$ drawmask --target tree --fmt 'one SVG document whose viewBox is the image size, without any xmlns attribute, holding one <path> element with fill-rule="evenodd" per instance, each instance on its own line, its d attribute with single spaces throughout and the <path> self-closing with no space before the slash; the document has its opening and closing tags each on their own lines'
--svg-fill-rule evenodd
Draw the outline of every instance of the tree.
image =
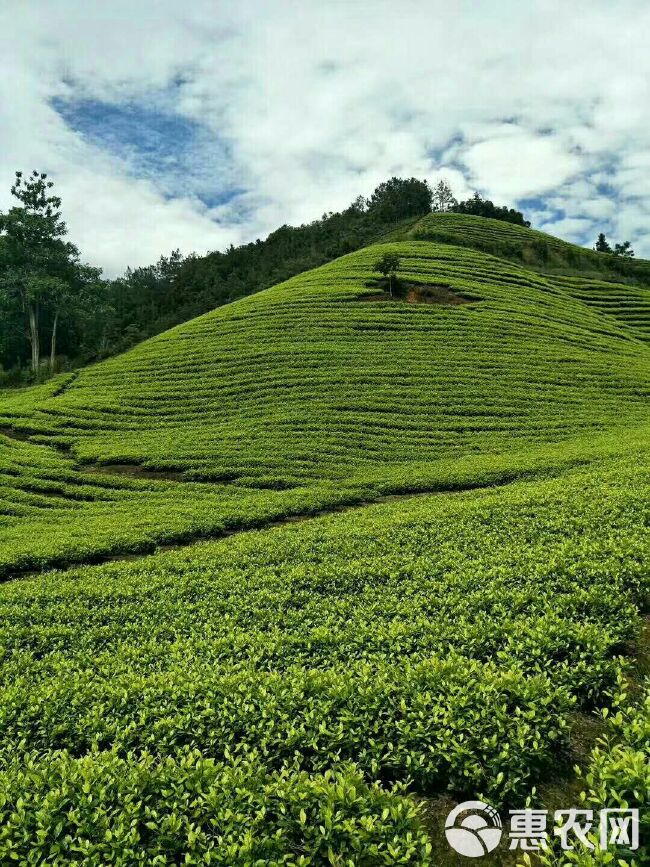
<svg viewBox="0 0 650 867">
<path fill-rule="evenodd" d="M 74 245 L 64 240 L 67 230 L 60 213 L 61 199 L 49 192 L 53 185 L 46 175 L 35 170 L 26 178 L 18 171 L 11 192 L 20 204 L 13 207 L 5 214 L 0 213 L 0 232 L 4 240 L 0 252 L 0 290 L 6 302 L 21 309 L 26 320 L 26 329 L 31 349 L 31 368 L 35 377 L 39 376 L 42 315 L 48 312 L 52 321 L 50 362 L 52 367 L 56 350 L 57 330 L 61 312 L 72 304 L 76 294 L 98 277 L 99 271 L 79 265 L 79 252 Z"/>
<path fill-rule="evenodd" d="M 603 253 L 612 253 L 612 249 L 607 241 L 605 234 L 601 232 L 598 236 L 595 246 L 595 251 Z"/>
<path fill-rule="evenodd" d="M 436 186 L 433 193 L 432 209 L 437 212 L 443 212 L 451 210 L 454 206 L 458 204 L 450 187 L 445 180 L 441 179 Z"/>
<path fill-rule="evenodd" d="M 612 255 L 626 258 L 630 258 L 634 257 L 634 251 L 631 247 L 631 241 L 625 241 L 625 242 L 616 244 Z"/>
<path fill-rule="evenodd" d="M 432 193 L 427 181 L 422 181 L 415 178 L 405 179 L 394 177 L 376 187 L 368 202 L 368 214 L 381 221 L 390 222 L 429 213 L 431 209 Z"/>
<path fill-rule="evenodd" d="M 62 277 L 52 283 L 47 301 L 47 305 L 51 317 L 50 356 L 50 372 L 54 372 L 56 356 L 58 325 L 63 315 L 85 312 L 93 308 L 99 299 L 99 287 L 100 269 L 80 264 L 75 260 L 71 260 L 63 271 Z"/>
<path fill-rule="evenodd" d="M 368 207 L 368 200 L 362 195 L 358 195 L 346 210 L 343 214 L 361 215 L 365 213 Z"/>
<path fill-rule="evenodd" d="M 389 279 L 389 285 L 390 297 L 393 298 L 393 281 L 396 277 L 396 273 L 399 267 L 401 259 L 397 254 L 386 253 L 383 257 L 376 261 L 374 265 L 374 270 L 378 271 Z"/>
</svg>

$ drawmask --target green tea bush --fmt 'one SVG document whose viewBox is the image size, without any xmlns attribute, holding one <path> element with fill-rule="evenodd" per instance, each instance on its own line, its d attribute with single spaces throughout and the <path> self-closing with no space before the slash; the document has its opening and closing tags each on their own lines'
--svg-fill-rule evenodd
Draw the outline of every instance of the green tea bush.
<svg viewBox="0 0 650 867">
<path fill-rule="evenodd" d="M 432 489 L 444 488 L 437 470 L 453 476 L 453 465 L 473 459 L 474 486 L 495 481 L 480 463 L 501 460 L 501 478 L 512 478 L 539 461 L 548 446 L 557 450 L 549 465 L 562 461 L 563 448 L 583 461 L 596 439 L 615 429 L 621 440 L 646 423 L 650 363 L 637 320 L 607 311 L 568 278 L 551 278 L 470 248 L 413 240 L 375 244 L 266 291 L 238 301 L 155 337 L 125 354 L 34 388 L 0 394 L 0 429 L 31 437 L 30 443 L 0 436 L 0 573 L 43 568 L 123 552 L 150 550 L 158 543 L 181 541 L 355 500 L 371 499 L 377 490 L 414 490 L 418 474 L 428 478 Z M 455 307 L 438 304 L 372 304 L 364 300 L 377 258 L 385 254 L 400 256 L 400 280 L 448 288 L 473 302 Z M 176 480 L 109 472 L 114 463 L 178 474 Z M 478 232 L 471 217 L 449 215 L 459 231 Z M 648 304 L 648 289 L 635 286 L 630 297 Z M 476 219 L 481 232 L 495 232 L 489 220 Z M 498 231 L 534 233 L 502 222 Z M 106 465 L 107 473 L 88 472 L 88 466 Z"/>
<path fill-rule="evenodd" d="M 414 498 L 270 530 L 253 532 L 143 559 L 17 581 L 0 586 L 0 728 L 0 778 L 9 786 L 28 756 L 48 761 L 64 754 L 74 767 L 88 756 L 111 756 L 111 761 L 140 766 L 141 761 L 180 763 L 196 753 L 220 766 L 250 760 L 267 776 L 287 769 L 315 778 L 353 762 L 367 785 L 402 782 L 418 793 L 484 794 L 497 803 L 517 802 L 569 752 L 573 713 L 600 703 L 606 690 L 615 688 L 622 663 L 618 657 L 638 631 L 639 608 L 647 597 L 648 518 L 647 473 L 637 456 L 604 460 L 548 479 L 534 479 L 491 490 Z M 35 820 L 29 807 L 20 823 Z M 23 798 L 31 790 L 22 776 Z"/>
<path fill-rule="evenodd" d="M 345 864 L 372 865 L 428 865 L 430 847 L 415 805 L 396 788 L 388 789 L 368 784 L 353 766 L 313 777 L 288 767 L 270 775 L 253 755 L 221 765 L 195 751 L 177 759 L 157 760 L 147 754 L 121 759 L 113 753 L 94 753 L 76 760 L 66 753 L 54 754 L 44 760 L 35 755 L 26 756 L 0 779 L 0 858 L 3 863 L 31 864 L 138 865 L 160 864 L 273 865 Z"/>
<path fill-rule="evenodd" d="M 625 689 L 616 696 L 614 714 L 606 717 L 608 724 L 607 732 L 592 751 L 586 770 L 582 775 L 585 787 L 580 796 L 580 808 L 593 810 L 595 815 L 603 808 L 625 809 L 636 808 L 639 812 L 639 847 L 635 850 L 620 846 L 602 849 L 597 828 L 587 836 L 593 849 L 578 843 L 572 852 L 551 851 L 541 860 L 544 865 L 579 865 L 583 867 L 611 864 L 633 867 L 641 867 L 650 861 L 650 744 L 650 681 L 646 681 L 641 697 L 630 696 Z"/>
</svg>

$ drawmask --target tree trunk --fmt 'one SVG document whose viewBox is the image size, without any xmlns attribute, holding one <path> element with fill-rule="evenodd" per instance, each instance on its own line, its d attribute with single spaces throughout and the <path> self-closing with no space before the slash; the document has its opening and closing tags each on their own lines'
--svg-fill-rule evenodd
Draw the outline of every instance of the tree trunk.
<svg viewBox="0 0 650 867">
<path fill-rule="evenodd" d="M 389 287 L 390 297 L 393 298 L 393 289 L 392 278 L 392 274 L 389 274 Z"/>
<path fill-rule="evenodd" d="M 55 358 L 56 352 L 56 344 L 57 330 L 59 311 L 55 311 L 53 323 L 52 328 L 51 343 L 50 354 L 50 372 L 54 373 Z"/>
<path fill-rule="evenodd" d="M 37 378 L 39 373 L 40 357 L 39 326 L 39 312 L 36 304 L 28 303 L 29 330 L 29 338 L 31 346 L 31 364 L 33 373 Z"/>
</svg>

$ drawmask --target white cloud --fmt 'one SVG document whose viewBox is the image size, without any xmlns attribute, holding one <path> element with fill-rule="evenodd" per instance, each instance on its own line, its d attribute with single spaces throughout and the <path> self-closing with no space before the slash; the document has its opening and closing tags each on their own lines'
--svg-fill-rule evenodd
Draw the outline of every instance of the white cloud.
<svg viewBox="0 0 650 867">
<path fill-rule="evenodd" d="M 575 218 L 569 217 L 547 223 L 542 222 L 539 226 L 540 230 L 555 234 L 571 241 L 577 241 L 585 236 L 585 234 L 593 234 L 595 225 L 592 220 L 584 218 Z"/>
<path fill-rule="evenodd" d="M 489 137 L 470 146 L 462 157 L 476 186 L 487 191 L 491 197 L 504 198 L 510 203 L 518 199 L 542 194 L 561 185 L 580 169 L 581 161 L 556 135 L 540 135 L 526 131 L 515 125 L 496 130 Z"/>
<path fill-rule="evenodd" d="M 438 178 L 445 173 L 461 198 L 477 187 L 496 201 L 512 204 L 519 198 L 549 198 L 548 208 L 536 207 L 536 214 L 560 214 L 545 229 L 574 236 L 592 220 L 610 231 L 647 233 L 647 213 L 637 199 L 650 193 L 645 155 L 649 150 L 650 55 L 646 46 L 650 9 L 645 0 L 578 0 L 570 5 L 559 0 L 495 0 L 486 3 L 415 0 L 397 7 L 387 0 L 360 0 L 354 3 L 200 0 L 184 7 L 172 0 L 143 5 L 119 0 L 88 4 L 85 0 L 5 0 L 0 11 L 0 46 L 4 71 L 0 84 L 0 207 L 5 206 L 13 169 L 37 167 L 50 171 L 62 195 L 72 237 L 89 260 L 101 263 L 110 273 L 150 261 L 176 247 L 201 251 L 255 238 L 286 222 L 298 223 L 343 206 L 392 174 Z M 57 96 L 144 104 L 163 100 L 168 110 L 199 123 L 230 150 L 227 164 L 219 167 L 208 147 L 197 149 L 187 192 L 170 199 L 165 179 L 142 173 L 87 141 L 64 123 L 49 102 Z M 209 210 L 195 195 L 195 185 L 235 185 L 247 191 L 240 198 Z"/>
</svg>

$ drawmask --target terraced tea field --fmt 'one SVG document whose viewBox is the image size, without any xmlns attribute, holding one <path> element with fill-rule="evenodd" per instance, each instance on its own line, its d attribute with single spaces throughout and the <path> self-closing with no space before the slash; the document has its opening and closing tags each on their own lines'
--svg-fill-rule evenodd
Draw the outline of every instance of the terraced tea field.
<svg viewBox="0 0 650 867">
<path fill-rule="evenodd" d="M 560 776 L 572 798 L 571 765 L 578 761 L 588 770 L 595 799 L 643 801 L 648 731 L 638 656 L 648 595 L 650 349 L 644 324 L 650 289 L 576 273 L 552 276 L 471 247 L 478 229 L 474 219 L 454 217 L 455 232 L 468 228 L 460 245 L 420 239 L 430 230 L 450 232 L 446 218 L 430 217 L 391 242 L 370 247 L 173 329 L 112 360 L 0 399 L 0 567 L 6 580 L 0 587 L 0 864 L 448 864 L 435 804 L 443 794 L 456 800 L 484 796 L 500 808 L 542 802 Z M 379 291 L 373 264 L 386 251 L 400 255 L 399 279 L 452 293 L 470 302 L 458 305 L 367 301 Z M 598 708 L 619 704 L 618 729 L 607 744 L 582 743 Z M 506 243 L 513 227 L 481 221 L 494 247 Z M 99 559 L 132 557 L 98 566 Z"/>
</svg>

